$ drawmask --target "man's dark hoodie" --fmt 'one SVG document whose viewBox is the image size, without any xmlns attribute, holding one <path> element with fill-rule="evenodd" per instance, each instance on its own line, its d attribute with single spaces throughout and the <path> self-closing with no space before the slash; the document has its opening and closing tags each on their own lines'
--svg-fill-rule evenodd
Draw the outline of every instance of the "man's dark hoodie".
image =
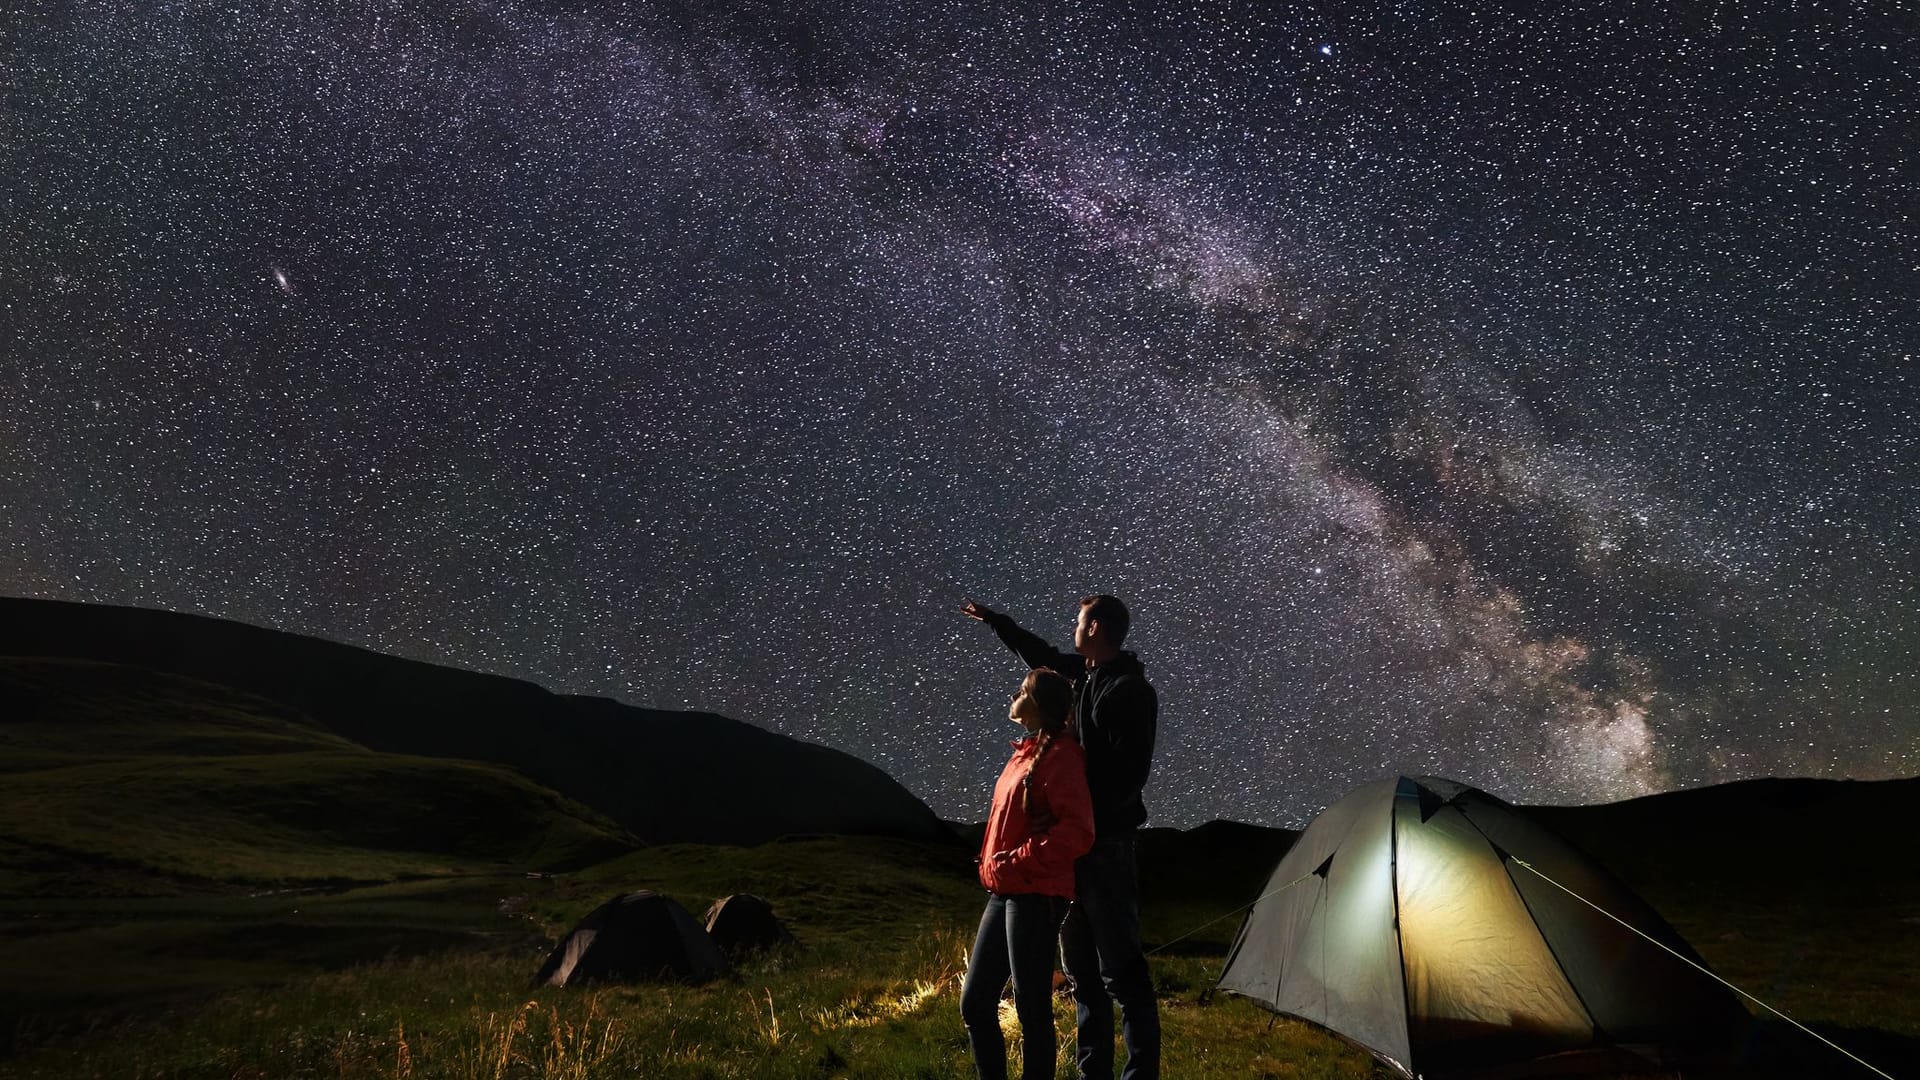
<svg viewBox="0 0 1920 1080">
<path fill-rule="evenodd" d="M 1157 696 L 1134 653 L 1123 652 L 1090 669 L 1081 655 L 1060 652 L 1003 613 L 990 613 L 984 620 L 1028 667 L 1049 667 L 1075 682 L 1076 710 L 1094 810 L 1097 838 L 1117 836 L 1142 825 L 1148 819 L 1142 792 L 1150 771 L 1157 728 Z"/>
</svg>

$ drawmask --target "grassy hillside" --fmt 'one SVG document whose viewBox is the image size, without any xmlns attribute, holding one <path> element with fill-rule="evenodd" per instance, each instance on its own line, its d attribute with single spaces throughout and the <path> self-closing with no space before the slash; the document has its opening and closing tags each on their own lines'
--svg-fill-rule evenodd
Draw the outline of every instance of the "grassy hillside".
<svg viewBox="0 0 1920 1080">
<path fill-rule="evenodd" d="M 0 597 L 0 655 L 103 660 L 216 684 L 275 703 L 274 708 L 359 745 L 382 752 L 495 763 L 591 807 L 648 842 L 754 843 L 793 833 L 863 833 L 935 840 L 947 835 L 933 812 L 883 771 L 851 755 L 716 715 L 639 709 L 608 700 L 553 694 L 533 683 L 395 657 L 343 644 L 221 620 L 172 612 Z M 732 780 L 728 799 L 709 799 L 716 770 Z M 21 708 L 44 708 L 32 694 L 20 694 Z"/>
<path fill-rule="evenodd" d="M 616 826 L 499 767 L 364 752 L 321 752 L 217 757 L 157 756 L 135 761 L 72 766 L 12 775 L 0 800 L 0 833 L 25 846 L 169 875 L 251 883 L 367 881 L 510 865 L 532 869 L 581 865 L 632 846 L 622 841 Z"/>
<path fill-rule="evenodd" d="M 579 866 L 630 849 L 634 841 L 612 822 L 499 766 L 373 752 L 323 730 L 271 701 L 212 685 L 141 669 L 92 662 L 0 658 L 0 758 L 6 781 L 0 785 L 0 894 L 175 891 L 185 882 L 258 885 L 387 880 L 412 875 Z"/>
<path fill-rule="evenodd" d="M 80 660 L 0 657 L 0 774 L 111 760 L 131 760 L 149 756 L 255 754 L 359 749 L 356 743 L 318 728 L 308 717 L 271 700 L 215 684 L 124 665 Z"/>
</svg>

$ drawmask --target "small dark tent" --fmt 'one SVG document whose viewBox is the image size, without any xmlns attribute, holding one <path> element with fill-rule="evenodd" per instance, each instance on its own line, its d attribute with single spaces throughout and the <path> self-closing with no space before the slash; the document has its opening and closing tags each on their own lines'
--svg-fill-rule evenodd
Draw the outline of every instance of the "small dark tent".
<svg viewBox="0 0 1920 1080">
<path fill-rule="evenodd" d="M 639 891 L 612 899 L 584 917 L 553 950 L 533 981 L 535 985 L 565 986 L 593 982 L 683 981 L 701 983 L 726 973 L 728 961 L 697 921 L 678 902 L 650 891 Z"/>
<path fill-rule="evenodd" d="M 1686 963 L 1700 958 L 1651 907 L 1587 857 L 1502 801 L 1453 780 L 1396 778 L 1363 786 L 1318 815 L 1277 865 L 1228 954 L 1218 987 L 1346 1038 L 1409 1077 L 1562 1075 L 1587 1064 L 1617 1069 L 1714 1057 L 1739 1037 L 1751 1018 L 1729 991 Z"/>
<path fill-rule="evenodd" d="M 746 954 L 793 942 L 793 938 L 774 914 L 771 905 L 757 894 L 732 894 L 716 901 L 705 914 L 705 926 L 708 934 L 719 948 L 731 959 L 737 959 Z"/>
</svg>

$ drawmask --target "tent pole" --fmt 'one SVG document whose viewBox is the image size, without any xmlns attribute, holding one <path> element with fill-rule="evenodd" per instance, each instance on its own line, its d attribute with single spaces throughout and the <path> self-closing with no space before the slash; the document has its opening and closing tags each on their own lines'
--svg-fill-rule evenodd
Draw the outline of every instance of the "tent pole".
<svg viewBox="0 0 1920 1080">
<path fill-rule="evenodd" d="M 1411 997 L 1407 984 L 1405 949 L 1401 928 L 1398 881 L 1398 829 L 1400 794 L 1397 786 L 1391 799 L 1389 814 L 1389 884 L 1393 905 L 1393 937 L 1396 959 L 1399 965 L 1403 998 L 1400 1012 L 1403 1024 L 1410 1026 Z M 1411 1034 L 1409 1030 L 1407 1043 L 1408 1071 L 1413 1074 L 1414 1057 Z"/>
</svg>

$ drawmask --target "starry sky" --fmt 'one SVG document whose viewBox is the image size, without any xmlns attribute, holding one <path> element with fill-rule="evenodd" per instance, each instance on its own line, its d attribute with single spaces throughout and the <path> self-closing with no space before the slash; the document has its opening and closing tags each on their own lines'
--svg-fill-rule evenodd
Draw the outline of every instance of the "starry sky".
<svg viewBox="0 0 1920 1080">
<path fill-rule="evenodd" d="M 977 599 L 1064 643 L 1081 594 L 1120 594 L 1163 703 L 1152 821 L 1184 827 L 1217 817 L 1295 826 L 1354 785 L 1395 770 L 1453 777 L 1518 802 L 1584 803 L 1760 775 L 1879 778 L 1920 773 L 1920 545 L 1910 524 L 1920 502 L 1920 13 L 1905 5 L 1558 5 L 1557 15 L 1479 4 L 984 2 L 729 4 L 514 0 L 28 3 L 0 20 L 0 593 L 202 612 L 660 708 L 711 710 L 854 753 L 886 769 L 947 818 L 979 819 L 1013 731 L 1003 714 L 1022 669 L 960 606 Z"/>
</svg>

